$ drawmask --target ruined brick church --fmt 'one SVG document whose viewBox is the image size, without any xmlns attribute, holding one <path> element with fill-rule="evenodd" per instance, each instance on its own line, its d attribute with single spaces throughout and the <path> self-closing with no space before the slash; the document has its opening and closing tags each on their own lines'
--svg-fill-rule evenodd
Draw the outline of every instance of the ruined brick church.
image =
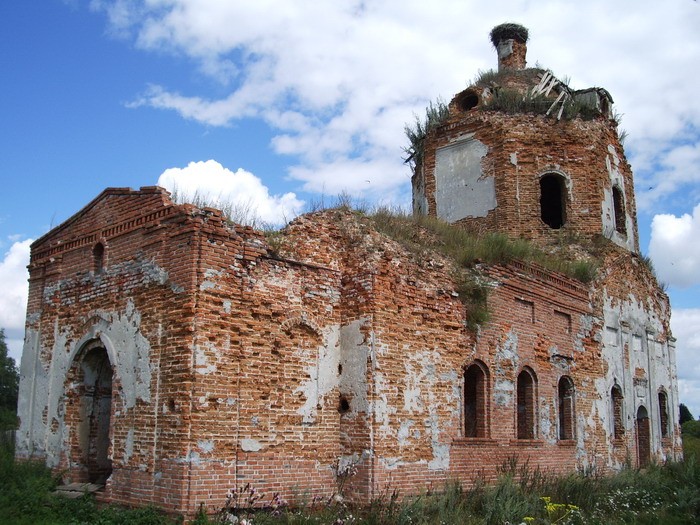
<svg viewBox="0 0 700 525">
<path fill-rule="evenodd" d="M 412 178 L 414 214 L 433 216 L 476 233 L 495 232 L 527 240 L 556 257 L 575 257 L 598 265 L 594 279 L 587 283 L 533 263 L 480 264 L 480 278 L 488 289 L 488 319 L 474 328 L 454 278 L 453 262 L 434 253 L 417 255 L 377 230 L 363 215 L 339 208 L 307 214 L 291 222 L 272 243 L 260 232 L 228 222 L 219 210 L 176 203 L 159 187 L 107 188 L 86 207 L 32 244 L 26 334 L 22 359 L 17 456 L 42 458 L 69 480 L 104 483 L 103 500 L 131 505 L 149 504 L 190 515 L 203 503 L 213 509 L 223 504 L 228 490 L 248 484 L 269 495 L 278 492 L 289 502 L 302 495 L 327 497 L 339 490 L 356 501 L 367 501 L 388 489 L 410 495 L 452 480 L 495 479 L 498 467 L 513 456 L 549 471 L 609 471 L 681 458 L 674 340 L 669 329 L 670 303 L 639 251 L 633 176 L 618 135 L 610 94 L 601 87 L 574 91 L 547 70 L 526 67 L 526 29 L 504 24 L 491 32 L 499 67 L 455 96 L 421 142 Z"/>
</svg>

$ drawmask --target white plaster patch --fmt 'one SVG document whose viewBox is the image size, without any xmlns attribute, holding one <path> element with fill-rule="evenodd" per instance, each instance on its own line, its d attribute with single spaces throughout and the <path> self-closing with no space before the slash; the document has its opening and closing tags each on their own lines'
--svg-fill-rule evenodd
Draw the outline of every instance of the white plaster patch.
<svg viewBox="0 0 700 525">
<path fill-rule="evenodd" d="M 216 372 L 217 368 L 216 364 L 209 362 L 208 353 L 215 354 L 217 351 L 215 347 L 211 342 L 207 342 L 204 346 L 200 345 L 195 345 L 194 349 L 195 371 L 200 374 L 205 375 Z"/>
<path fill-rule="evenodd" d="M 497 204 L 496 200 L 495 181 L 493 176 L 486 176 L 482 171 L 481 161 L 488 152 L 488 147 L 477 139 L 472 138 L 437 149 L 435 164 L 435 197 L 437 213 L 440 218 L 449 222 L 453 222 L 468 217 L 486 217 L 489 211 L 495 209 Z"/>
<path fill-rule="evenodd" d="M 347 396 L 350 400 L 350 413 L 367 413 L 369 409 L 369 404 L 367 396 L 367 366 L 369 351 L 362 328 L 370 320 L 366 319 L 360 319 L 340 328 L 340 364 L 343 368 L 339 378 L 340 393 Z"/>
<path fill-rule="evenodd" d="M 124 451 L 123 464 L 126 465 L 128 464 L 133 454 L 134 446 L 134 429 L 130 428 L 127 433 L 124 445 Z"/>
<path fill-rule="evenodd" d="M 258 441 L 254 439 L 246 438 L 241 440 L 241 449 L 246 452 L 256 452 L 262 450 L 262 444 Z"/>
<path fill-rule="evenodd" d="M 220 277 L 224 273 L 223 270 L 206 269 L 204 272 L 202 284 L 201 282 L 200 286 L 200 290 L 203 291 L 210 289 L 214 289 L 217 285 L 216 278 Z"/>
<path fill-rule="evenodd" d="M 405 446 L 407 445 L 411 435 L 411 429 L 415 424 L 413 420 L 408 419 L 401 422 L 399 430 L 397 434 L 397 438 L 399 446 Z"/>
<path fill-rule="evenodd" d="M 210 453 L 214 451 L 215 447 L 213 440 L 199 440 L 197 443 L 198 448 L 204 453 Z"/>
<path fill-rule="evenodd" d="M 302 416 L 302 423 L 313 424 L 317 418 L 318 407 L 324 406 L 325 396 L 338 386 L 339 382 L 338 373 L 338 365 L 340 361 L 340 346 L 339 342 L 340 330 L 336 324 L 323 330 L 322 337 L 322 343 L 316 350 L 316 357 L 315 362 L 307 367 L 306 372 L 310 378 L 301 383 L 293 392 L 303 394 L 305 402 L 296 412 Z M 309 356 L 298 356 L 304 358 Z"/>
</svg>

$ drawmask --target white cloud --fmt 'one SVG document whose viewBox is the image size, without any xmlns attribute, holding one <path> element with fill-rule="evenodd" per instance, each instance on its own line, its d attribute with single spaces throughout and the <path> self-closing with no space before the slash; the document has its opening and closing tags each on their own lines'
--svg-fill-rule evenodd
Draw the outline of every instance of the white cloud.
<svg viewBox="0 0 700 525">
<path fill-rule="evenodd" d="M 10 356 L 14 358 L 18 364 L 21 352 L 27 304 L 28 286 L 28 275 L 27 266 L 29 262 L 29 248 L 34 239 L 29 239 L 22 241 L 15 241 L 4 255 L 4 259 L 0 263 L 0 281 L 3 287 L 3 291 L 0 295 L 0 328 L 4 328 Z"/>
<path fill-rule="evenodd" d="M 671 321 L 672 331 L 677 340 L 677 364 L 679 383 L 679 398 L 691 411 L 696 418 L 700 416 L 700 309 L 673 309 Z"/>
<path fill-rule="evenodd" d="M 684 214 L 679 217 L 669 214 L 660 214 L 655 216 L 652 221 L 649 253 L 652 258 L 656 270 L 661 281 L 680 287 L 687 287 L 700 283 L 700 203 L 694 209 L 692 215 Z"/>
<path fill-rule="evenodd" d="M 700 179 L 696 169 L 699 146 L 700 109 L 695 92 L 700 72 L 694 65 L 700 55 L 700 4 L 691 1 L 664 3 L 652 0 L 594 0 L 572 7 L 557 0 L 527 0 L 513 4 L 505 14 L 500 4 L 463 0 L 427 2 L 390 0 L 338 2 L 291 2 L 285 1 L 231 2 L 224 0 L 173 0 L 157 2 L 138 0 L 93 0 L 93 7 L 107 14 L 111 30 L 144 50 L 189 57 L 217 83 L 228 82 L 232 89 L 226 97 L 212 98 L 202 92 L 186 94 L 178 87 L 150 86 L 132 105 L 172 110 L 189 119 L 218 127 L 244 117 L 262 118 L 279 133 L 272 143 L 278 153 L 295 155 L 297 164 L 289 173 L 308 188 L 337 187 L 337 177 L 329 167 L 349 173 L 359 164 L 376 173 L 369 164 L 394 166 L 376 178 L 381 188 L 406 184 L 407 178 L 396 177 L 397 170 L 409 171 L 401 163 L 402 126 L 438 95 L 448 99 L 466 86 L 478 71 L 495 67 L 497 57 L 488 40 L 488 31 L 496 24 L 513 19 L 530 28 L 529 63 L 539 62 L 561 76 L 570 75 L 574 88 L 603 85 L 614 95 L 617 111 L 626 115 L 622 126 L 630 132 L 628 152 L 638 176 L 639 210 L 649 209 L 652 204 Z M 374 189 L 350 182 L 346 188 L 372 197 Z"/>
<path fill-rule="evenodd" d="M 191 162 L 184 168 L 171 168 L 164 171 L 158 179 L 158 184 L 176 194 L 180 202 L 195 202 L 200 201 L 223 208 L 229 208 L 236 222 L 260 225 L 260 221 L 275 225 L 283 223 L 298 215 L 302 210 L 304 202 L 299 200 L 294 193 L 286 193 L 282 195 L 270 195 L 268 188 L 253 174 L 240 168 L 234 173 L 214 160 Z"/>
</svg>

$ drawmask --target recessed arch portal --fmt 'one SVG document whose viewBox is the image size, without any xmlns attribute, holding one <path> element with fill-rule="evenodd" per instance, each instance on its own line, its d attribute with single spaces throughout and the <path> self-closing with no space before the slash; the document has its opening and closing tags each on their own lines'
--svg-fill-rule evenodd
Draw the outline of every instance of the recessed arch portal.
<svg viewBox="0 0 700 525">
<path fill-rule="evenodd" d="M 81 481 L 88 481 L 92 483 L 103 484 L 112 473 L 112 462 L 110 456 L 110 445 L 113 371 L 106 348 L 99 340 L 89 342 L 76 356 L 68 376 L 66 402 L 66 421 L 71 431 L 68 453 L 70 457 L 70 464 L 78 470 L 77 474 Z"/>
</svg>

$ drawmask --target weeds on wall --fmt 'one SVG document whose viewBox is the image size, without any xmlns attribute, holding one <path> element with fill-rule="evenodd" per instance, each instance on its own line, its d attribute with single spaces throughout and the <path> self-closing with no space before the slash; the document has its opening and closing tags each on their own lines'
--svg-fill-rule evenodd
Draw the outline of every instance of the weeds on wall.
<svg viewBox="0 0 700 525">
<path fill-rule="evenodd" d="M 522 239 L 512 239 L 503 234 L 493 233 L 481 236 L 474 235 L 464 229 L 433 217 L 411 215 L 400 210 L 385 208 L 379 208 L 368 216 L 376 229 L 394 240 L 419 257 L 426 257 L 431 252 L 438 252 L 455 263 L 456 269 L 453 275 L 457 292 L 467 309 L 467 324 L 473 329 L 487 321 L 489 317 L 487 302 L 489 287 L 487 279 L 475 269 L 479 263 L 505 265 L 516 260 L 536 263 L 548 269 L 560 272 L 585 283 L 592 281 L 595 277 L 598 265 L 594 262 L 581 260 L 572 262 L 541 251 L 532 244 Z"/>
<path fill-rule="evenodd" d="M 449 116 L 448 106 L 439 99 L 434 102 L 430 102 L 425 111 L 425 116 L 422 118 L 416 115 L 413 125 L 407 124 L 404 129 L 405 134 L 409 141 L 409 145 L 403 149 L 406 156 L 403 161 L 413 167 L 422 164 L 424 155 L 424 143 L 426 138 L 430 131 L 444 122 Z"/>
<path fill-rule="evenodd" d="M 520 114 L 525 113 L 545 115 L 565 120 L 571 120 L 578 118 L 585 120 L 591 120 L 601 116 L 600 111 L 595 107 L 583 101 L 568 96 L 560 102 L 555 102 L 556 99 L 541 94 L 533 95 L 529 92 L 525 94 L 517 90 L 499 87 L 493 90 L 493 94 L 483 105 L 479 106 L 482 111 L 497 111 L 509 114 Z"/>
<path fill-rule="evenodd" d="M 432 217 L 411 215 L 402 211 L 385 208 L 379 208 L 368 216 L 376 229 L 395 240 L 414 253 L 423 253 L 427 250 L 438 252 L 456 262 L 459 267 L 471 268 L 480 263 L 505 265 L 515 260 L 536 263 L 550 270 L 557 271 L 584 282 L 590 282 L 595 276 L 596 264 L 588 261 L 578 261 L 572 262 L 541 251 L 528 241 L 521 239 L 512 239 L 502 233 L 494 233 L 478 236 L 460 227 Z"/>
<path fill-rule="evenodd" d="M 172 201 L 178 204 L 191 204 L 199 208 L 211 208 L 219 210 L 228 221 L 232 223 L 249 226 L 264 231 L 271 230 L 272 226 L 263 220 L 258 214 L 254 204 L 251 200 L 238 202 L 232 202 L 229 200 L 221 198 L 215 198 L 196 192 L 191 196 L 181 192 L 176 186 L 171 193 L 171 197 Z"/>
</svg>

